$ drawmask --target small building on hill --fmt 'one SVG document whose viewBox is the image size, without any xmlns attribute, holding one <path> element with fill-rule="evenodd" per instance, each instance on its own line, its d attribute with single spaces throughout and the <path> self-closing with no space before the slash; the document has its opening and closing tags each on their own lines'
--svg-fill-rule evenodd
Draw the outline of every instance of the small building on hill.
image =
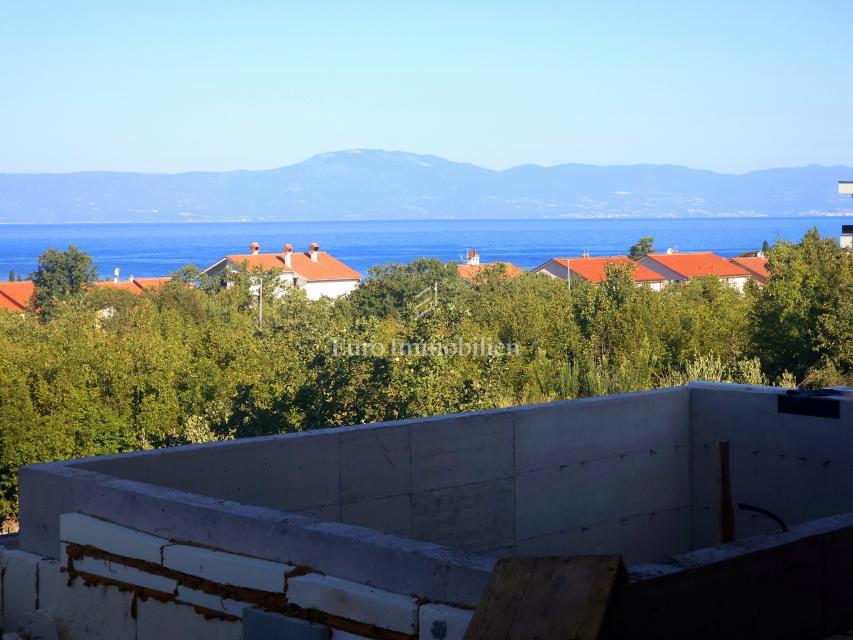
<svg viewBox="0 0 853 640">
<path fill-rule="evenodd" d="M 698 277 L 716 277 L 741 291 L 752 275 L 744 268 L 711 252 L 679 253 L 673 250 L 669 250 L 665 253 L 657 254 L 650 254 L 640 260 L 639 264 L 648 268 L 662 276 L 668 282 L 686 281 Z"/>
<path fill-rule="evenodd" d="M 755 281 L 761 285 L 765 284 L 769 277 L 769 273 L 767 269 L 767 265 L 768 259 L 760 255 L 755 256 L 747 256 L 731 258 L 730 262 L 746 270 Z"/>
<path fill-rule="evenodd" d="M 308 299 L 317 300 L 324 296 L 333 298 L 348 294 L 357 287 L 362 275 L 326 252 L 320 251 L 318 243 L 312 243 L 308 252 L 294 252 L 290 244 L 285 245 L 281 253 L 261 253 L 259 244 L 255 242 L 250 245 L 250 254 L 229 254 L 206 269 L 204 273 L 213 278 L 219 277 L 227 270 L 235 271 L 242 268 L 252 271 L 270 271 L 277 270 L 281 272 L 282 294 L 285 287 L 294 286 L 305 289 Z"/>
<path fill-rule="evenodd" d="M 481 263 L 479 254 L 476 249 L 469 249 L 466 254 L 465 262 L 457 265 L 457 272 L 460 277 L 467 282 L 474 283 L 484 274 L 492 270 L 501 272 L 506 278 L 510 279 L 526 273 L 524 269 L 508 262 L 503 262 Z"/>
<path fill-rule="evenodd" d="M 659 290 L 665 282 L 665 278 L 659 274 L 645 266 L 636 262 L 625 256 L 585 257 L 575 258 L 554 258 L 532 270 L 536 273 L 540 273 L 557 279 L 566 280 L 579 278 L 598 285 L 605 280 L 608 265 L 631 267 L 631 278 L 638 285 L 647 285 L 655 290 Z"/>
</svg>

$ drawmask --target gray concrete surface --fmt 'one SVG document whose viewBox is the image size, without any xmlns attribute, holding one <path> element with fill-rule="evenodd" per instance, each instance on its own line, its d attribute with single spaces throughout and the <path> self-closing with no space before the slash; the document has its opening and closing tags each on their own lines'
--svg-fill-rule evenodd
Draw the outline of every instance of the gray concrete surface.
<svg viewBox="0 0 853 640">
<path fill-rule="evenodd" d="M 169 539 L 207 545 L 260 558 L 300 565 L 399 593 L 417 593 L 435 600 L 475 606 L 497 555 L 621 553 L 629 564 L 648 562 L 716 543 L 715 443 L 722 438 L 731 440 L 734 498 L 779 510 L 794 523 L 853 510 L 853 400 L 846 399 L 839 420 L 777 414 L 776 397 L 781 390 L 694 382 L 687 387 L 506 409 L 193 446 L 26 467 L 21 470 L 21 549 L 58 557 L 58 518 L 61 513 L 79 511 Z M 739 536 L 769 531 L 767 522 L 739 512 L 736 524 Z"/>
</svg>

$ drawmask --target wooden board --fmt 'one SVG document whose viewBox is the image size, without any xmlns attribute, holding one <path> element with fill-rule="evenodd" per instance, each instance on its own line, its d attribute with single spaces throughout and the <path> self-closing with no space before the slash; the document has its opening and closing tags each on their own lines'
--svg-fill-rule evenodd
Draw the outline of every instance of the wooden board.
<svg viewBox="0 0 853 640">
<path fill-rule="evenodd" d="M 507 558 L 498 560 L 487 587 L 465 635 L 465 640 L 532 640 L 537 639 L 598 640 L 612 592 L 625 573 L 620 556 L 576 556 L 569 557 Z"/>
</svg>

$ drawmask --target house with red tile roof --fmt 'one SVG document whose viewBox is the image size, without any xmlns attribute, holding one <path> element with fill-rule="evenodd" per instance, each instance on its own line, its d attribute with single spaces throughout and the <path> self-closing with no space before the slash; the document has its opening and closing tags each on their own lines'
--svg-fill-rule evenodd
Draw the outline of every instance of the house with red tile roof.
<svg viewBox="0 0 853 640">
<path fill-rule="evenodd" d="M 4 310 L 20 312 L 28 308 L 34 292 L 34 282 L 28 281 L 0 282 L 0 310 Z M 164 277 L 135 278 L 131 276 L 127 281 L 121 281 L 117 279 L 92 283 L 91 287 L 115 289 L 126 291 L 140 296 L 144 291 L 160 289 L 172 278 Z"/>
<path fill-rule="evenodd" d="M 131 276 L 127 281 L 121 281 L 117 278 L 112 280 L 100 281 L 93 283 L 95 287 L 121 290 L 126 291 L 135 295 L 141 295 L 143 292 L 151 290 L 158 290 L 172 279 L 169 277 L 154 277 L 138 278 Z"/>
<path fill-rule="evenodd" d="M 318 243 L 312 243 L 307 252 L 294 252 L 290 244 L 285 245 L 281 253 L 261 253 L 259 244 L 255 242 L 250 245 L 250 254 L 229 254 L 206 269 L 204 273 L 213 278 L 220 276 L 227 270 L 236 270 L 243 267 L 250 271 L 280 271 L 282 286 L 294 286 L 305 289 L 309 299 L 316 300 L 325 296 L 333 298 L 349 293 L 357 287 L 362 275 L 325 251 L 320 251 Z"/>
<path fill-rule="evenodd" d="M 491 270 L 500 270 L 506 279 L 511 279 L 526 273 L 524 269 L 508 262 L 503 262 L 481 263 L 479 253 L 474 249 L 469 249 L 466 254 L 465 262 L 457 265 L 457 274 L 464 280 L 469 283 L 476 283 L 481 275 Z"/>
<path fill-rule="evenodd" d="M 755 281 L 762 285 L 766 283 L 769 277 L 769 273 L 767 269 L 768 258 L 760 256 L 751 256 L 730 258 L 730 262 L 746 270 Z"/>
<path fill-rule="evenodd" d="M 28 308 L 34 292 L 34 285 L 32 281 L 10 281 L 6 282 L 0 282 L 0 310 L 16 312 L 20 312 L 24 311 Z"/>
<path fill-rule="evenodd" d="M 716 277 L 741 291 L 751 276 L 749 272 L 744 268 L 711 252 L 679 253 L 669 249 L 666 253 L 650 254 L 641 259 L 639 263 L 664 277 L 667 282 L 685 281 L 699 277 Z"/>
<path fill-rule="evenodd" d="M 607 266 L 612 265 L 631 268 L 631 278 L 638 285 L 646 285 L 658 291 L 666 281 L 663 276 L 625 256 L 615 256 L 593 257 L 584 256 L 576 258 L 555 258 L 533 269 L 533 273 L 541 273 L 548 276 L 566 281 L 579 278 L 598 285 L 606 279 Z"/>
</svg>

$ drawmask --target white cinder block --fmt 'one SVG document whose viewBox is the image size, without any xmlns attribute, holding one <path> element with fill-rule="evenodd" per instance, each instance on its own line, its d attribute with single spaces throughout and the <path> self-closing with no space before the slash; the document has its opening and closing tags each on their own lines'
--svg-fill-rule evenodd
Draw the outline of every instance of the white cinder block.
<svg viewBox="0 0 853 640">
<path fill-rule="evenodd" d="M 239 555 L 184 545 L 171 545 L 164 548 L 163 555 L 163 563 L 165 567 L 183 573 L 219 583 L 277 593 L 284 592 L 285 576 L 294 570 L 294 566 Z"/>
<path fill-rule="evenodd" d="M 78 513 L 67 513 L 60 516 L 60 537 L 61 541 L 85 545 L 90 545 L 98 549 L 121 556 L 142 560 L 160 565 L 162 547 L 170 543 L 167 540 L 128 528 Z"/>
<path fill-rule="evenodd" d="M 137 604 L 137 640 L 182 640 L 193 639 L 216 640 L 240 640 L 242 636 L 242 623 L 205 617 L 197 612 L 193 607 L 170 602 L 164 603 L 150 598 L 146 600 L 138 599 Z"/>
<path fill-rule="evenodd" d="M 45 559 L 39 562 L 39 608 L 49 614 L 55 622 L 60 638 L 74 640 L 81 638 L 96 640 L 136 640 L 136 622 L 132 613 L 133 593 L 115 587 L 103 585 L 86 585 L 82 579 L 74 579 L 69 586 L 69 574 L 61 570 L 59 562 Z"/>
<path fill-rule="evenodd" d="M 242 618 L 242 612 L 244 608 L 254 606 L 250 603 L 237 601 L 183 586 L 179 586 L 177 593 L 177 601 L 197 606 L 212 611 L 226 614 Z"/>
<path fill-rule="evenodd" d="M 37 581 L 38 563 L 41 557 L 30 553 L 18 550 L 6 551 L 4 556 L 5 568 L 3 572 L 3 596 L 4 612 L 3 627 L 15 630 L 24 622 L 26 613 L 36 609 L 37 595 Z"/>
<path fill-rule="evenodd" d="M 133 567 L 92 557 L 85 557 L 73 560 L 73 570 L 84 573 L 112 580 L 126 584 L 169 594 L 174 593 L 177 586 L 176 580 L 146 572 Z"/>
<path fill-rule="evenodd" d="M 375 625 L 382 628 L 411 634 L 417 630 L 417 605 L 414 598 L 373 588 L 365 585 L 334 577 L 315 574 L 309 574 L 288 579 L 287 593 L 288 601 L 302 608 L 315 609 L 356 621 Z"/>
<path fill-rule="evenodd" d="M 473 611 L 459 609 L 445 605 L 433 604 L 428 604 L 420 607 L 419 612 L 419 640 L 462 640 L 473 615 Z"/>
<path fill-rule="evenodd" d="M 55 622 L 51 615 L 42 610 L 36 610 L 27 614 L 20 636 L 16 634 L 16 638 L 22 636 L 25 638 L 35 640 L 59 640 L 58 633 Z"/>
</svg>

